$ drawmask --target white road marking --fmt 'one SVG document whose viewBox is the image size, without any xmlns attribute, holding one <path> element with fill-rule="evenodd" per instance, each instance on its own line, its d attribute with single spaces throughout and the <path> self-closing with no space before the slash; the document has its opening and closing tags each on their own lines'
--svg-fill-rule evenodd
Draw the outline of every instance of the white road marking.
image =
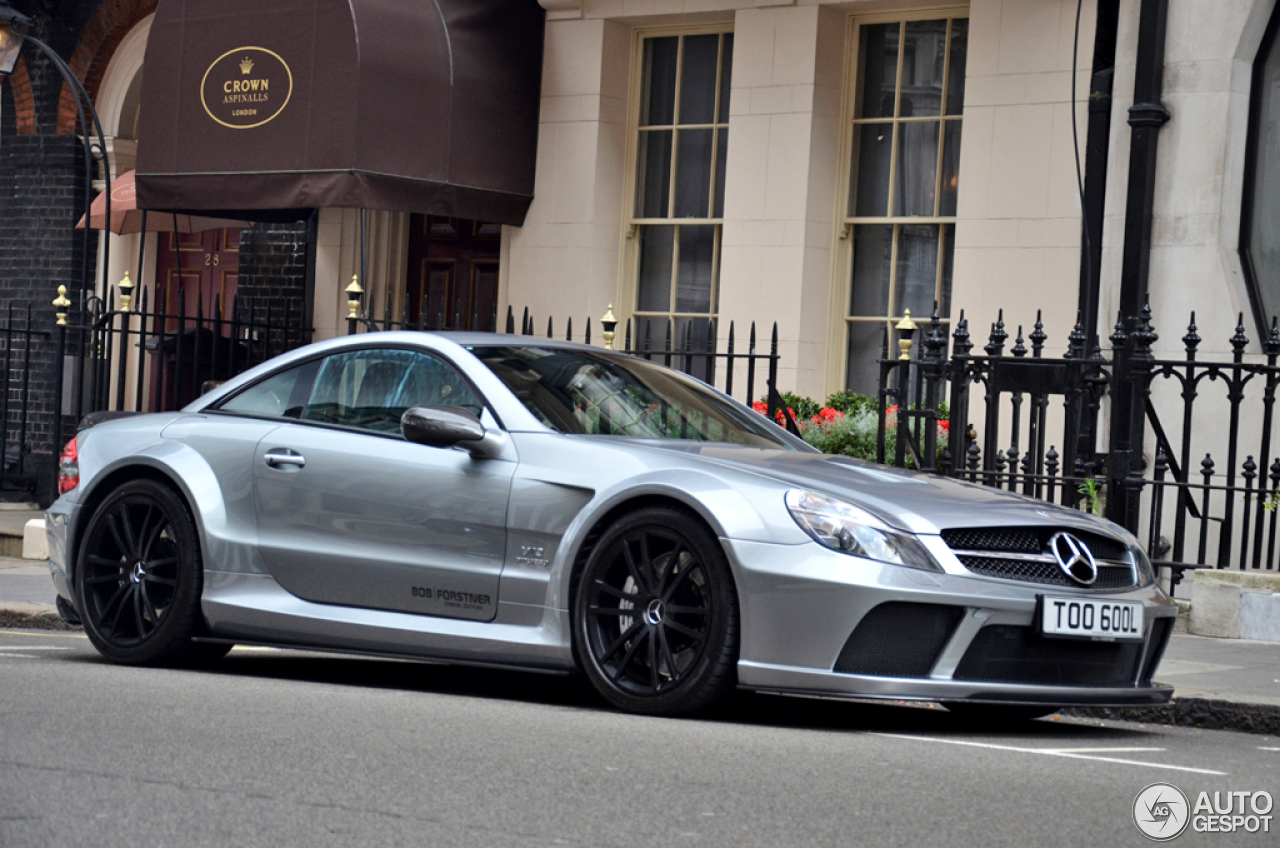
<svg viewBox="0 0 1280 848">
<path fill-rule="evenodd" d="M 32 650 L 57 651 L 67 651 L 72 649 L 68 647 L 58 646 L 0 646 L 0 652 L 11 651 L 28 651 Z"/>
<path fill-rule="evenodd" d="M 1280 747 L 1265 747 L 1259 746 L 1257 750 L 1275 752 L 1280 752 Z"/>
<path fill-rule="evenodd" d="M 18 658 L 33 659 L 41 658 L 34 655 L 11 653 L 4 653 L 0 655 L 0 659 Z"/>
<path fill-rule="evenodd" d="M 869 733 L 868 735 L 925 742 L 929 742 L 981 748 L 993 750 L 1105 762 L 1220 776 L 1227 776 L 1227 772 L 1167 764 L 1146 762 L 1109 757 L 1093 756 L 1066 750 L 1031 748 L 930 737 L 885 733 Z"/>
<path fill-rule="evenodd" d="M 1100 748 L 1091 748 L 1065 748 L 1043 749 L 1034 749 L 1037 750 L 1042 750 L 1047 753 L 1099 753 L 1122 752 L 1152 752 L 1165 751 L 1168 749 L 1155 747 L 1150 748 L 1134 747 Z"/>
</svg>

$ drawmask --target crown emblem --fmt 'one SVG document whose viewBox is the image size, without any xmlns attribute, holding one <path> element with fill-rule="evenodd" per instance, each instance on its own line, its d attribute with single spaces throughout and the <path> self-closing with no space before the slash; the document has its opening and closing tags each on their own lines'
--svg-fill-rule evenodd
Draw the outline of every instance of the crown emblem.
<svg viewBox="0 0 1280 848">
<path fill-rule="evenodd" d="M 246 56 L 239 64 L 241 70 L 243 75 L 248 75 L 252 70 L 254 63 L 252 59 Z"/>
</svg>

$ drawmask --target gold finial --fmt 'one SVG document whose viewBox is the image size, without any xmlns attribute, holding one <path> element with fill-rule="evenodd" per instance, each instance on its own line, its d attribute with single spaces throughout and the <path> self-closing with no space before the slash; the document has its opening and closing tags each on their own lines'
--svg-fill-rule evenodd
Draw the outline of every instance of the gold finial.
<svg viewBox="0 0 1280 848">
<path fill-rule="evenodd" d="M 605 314 L 600 320 L 602 328 L 602 337 L 605 343 L 605 348 L 609 350 L 613 350 L 613 341 L 615 337 L 615 331 L 618 321 L 612 310 L 612 304 L 609 304 Z"/>
<path fill-rule="evenodd" d="M 121 311 L 126 312 L 130 311 L 135 284 L 131 280 L 126 269 L 123 279 L 116 285 L 120 292 L 120 305 Z"/>
<path fill-rule="evenodd" d="M 899 323 L 895 325 L 895 329 L 899 331 L 900 337 L 898 344 L 901 352 L 898 360 L 910 360 L 910 352 L 913 342 L 913 336 L 919 326 L 911 318 L 910 309 L 904 309 L 904 317 Z"/>
<path fill-rule="evenodd" d="M 57 326 L 66 326 L 67 310 L 72 303 L 66 296 L 67 290 L 65 285 L 58 285 L 58 297 L 53 300 L 52 303 L 58 311 L 56 312 L 57 322 Z"/>
<path fill-rule="evenodd" d="M 361 300 L 361 297 L 364 292 L 359 283 L 358 274 L 353 274 L 351 283 L 345 290 L 348 297 L 348 304 L 349 310 L 348 319 L 358 319 Z"/>
</svg>

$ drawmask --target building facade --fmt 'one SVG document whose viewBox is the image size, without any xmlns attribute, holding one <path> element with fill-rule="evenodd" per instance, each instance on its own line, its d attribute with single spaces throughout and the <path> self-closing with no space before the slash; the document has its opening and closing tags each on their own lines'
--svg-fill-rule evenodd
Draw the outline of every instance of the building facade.
<svg viewBox="0 0 1280 848">
<path fill-rule="evenodd" d="M 1280 301 L 1280 158 L 1280 64 L 1274 0 L 977 0 L 964 4 L 870 0 L 539 0 L 546 13 L 534 196 L 522 227 L 406 212 L 324 208 L 308 222 L 256 226 L 228 237 L 112 236 L 108 254 L 96 244 L 97 280 L 119 281 L 127 270 L 156 298 L 187 254 L 230 263 L 205 275 L 217 294 L 206 308 L 229 308 L 228 293 L 274 300 L 316 339 L 348 332 L 348 284 L 362 270 L 363 310 L 367 315 L 499 329 L 508 307 L 577 331 L 608 309 L 680 344 L 757 322 L 780 329 L 781 388 L 818 398 L 840 389 L 875 390 L 876 359 L 907 309 L 918 321 L 937 309 L 949 327 L 963 309 L 978 340 L 1001 313 L 1011 335 L 1042 319 L 1049 355 L 1062 354 L 1083 306 L 1104 346 L 1121 302 L 1127 242 L 1139 241 L 1161 351 L 1174 351 L 1192 309 L 1205 336 L 1201 354 L 1225 355 L 1239 313 L 1256 347 Z M 60 282 L 74 291 L 80 257 L 75 230 L 84 195 L 74 110 L 52 67 L 29 50 L 0 88 L 0 293 L 52 324 L 51 301 Z M 138 111 L 155 0 L 14 3 L 84 82 L 102 118 L 116 174 L 131 169 L 138 146 Z M 1135 187 L 1130 118 L 1144 56 L 1139 23 L 1154 7 L 1163 13 L 1161 103 L 1171 118 L 1158 132 L 1149 214 L 1132 197 Z M 43 451 L 55 440 L 49 377 L 58 365 L 46 356 L 28 425 Z"/>
</svg>

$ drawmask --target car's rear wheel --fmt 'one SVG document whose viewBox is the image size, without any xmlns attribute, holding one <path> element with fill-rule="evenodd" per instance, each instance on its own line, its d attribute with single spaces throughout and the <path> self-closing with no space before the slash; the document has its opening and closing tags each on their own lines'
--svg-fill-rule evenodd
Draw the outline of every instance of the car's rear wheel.
<svg viewBox="0 0 1280 848">
<path fill-rule="evenodd" d="M 227 646 L 194 644 L 191 637 L 201 634 L 203 624 L 199 607 L 203 577 L 197 531 L 186 505 L 172 489 L 156 481 L 144 479 L 127 483 L 109 493 L 89 519 L 77 564 L 75 582 L 80 613 L 88 638 L 104 657 L 123 664 L 171 664 L 213 659 L 226 653 Z"/>
<path fill-rule="evenodd" d="M 718 703 L 735 688 L 738 645 L 738 606 L 732 576 L 722 549 L 699 521 L 681 510 L 649 507 L 626 516 L 607 529 L 593 549 L 580 579 L 574 605 L 574 631 L 584 670 L 595 686 L 613 705 L 629 711 L 657 715 L 683 715 L 703 711 Z"/>
</svg>

